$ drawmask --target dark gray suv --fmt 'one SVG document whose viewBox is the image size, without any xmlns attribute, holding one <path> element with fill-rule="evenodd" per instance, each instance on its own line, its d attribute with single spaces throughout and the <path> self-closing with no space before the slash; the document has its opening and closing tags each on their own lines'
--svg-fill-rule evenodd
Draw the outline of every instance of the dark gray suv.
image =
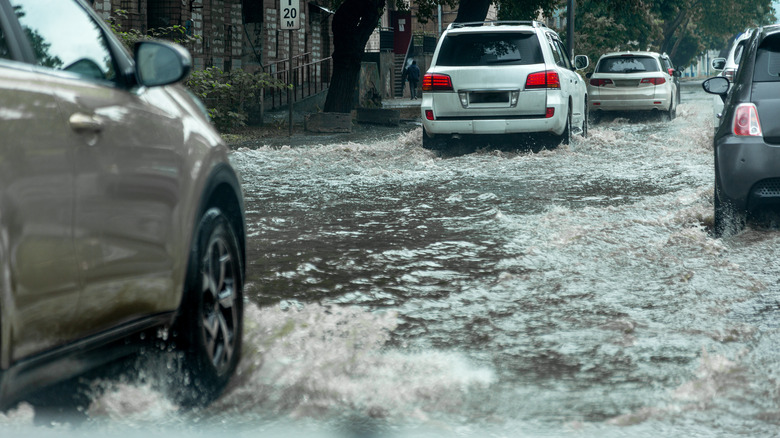
<svg viewBox="0 0 780 438">
<path fill-rule="evenodd" d="M 724 99 L 724 109 L 714 139 L 715 170 L 714 211 L 714 224 L 716 236 L 734 234 L 744 228 L 746 220 L 767 207 L 780 205 L 780 24 L 757 29 L 747 42 L 733 84 L 725 77 L 721 76 L 708 79 L 702 84 L 706 92 L 719 95 Z"/>
</svg>

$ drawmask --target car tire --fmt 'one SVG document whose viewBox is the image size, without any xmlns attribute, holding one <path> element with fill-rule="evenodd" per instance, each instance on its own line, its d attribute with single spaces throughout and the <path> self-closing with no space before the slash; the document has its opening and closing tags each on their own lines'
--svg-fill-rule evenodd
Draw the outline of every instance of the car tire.
<svg viewBox="0 0 780 438">
<path fill-rule="evenodd" d="M 589 122 L 591 126 L 595 125 L 599 123 L 600 123 L 602 116 L 603 115 L 601 111 L 592 111 L 588 110 L 589 115 Z"/>
<path fill-rule="evenodd" d="M 583 139 L 588 137 L 588 132 L 590 121 L 590 113 L 588 105 L 587 96 L 584 101 L 584 108 L 583 106 L 584 118 L 582 128 L 582 135 Z"/>
<path fill-rule="evenodd" d="M 183 406 L 205 406 L 220 395 L 235 372 L 241 353 L 243 326 L 243 270 L 238 241 L 231 222 L 219 208 L 210 208 L 202 216 L 197 228 L 190 254 L 184 295 L 176 328 L 178 334 L 177 349 L 183 353 L 181 364 L 185 385 L 174 389 L 176 401 Z"/>
<path fill-rule="evenodd" d="M 676 118 L 676 112 L 677 106 L 675 102 L 672 102 L 670 105 L 669 110 L 665 112 L 665 116 L 666 120 L 671 122 L 672 121 Z"/>
<path fill-rule="evenodd" d="M 559 139 L 560 143 L 566 145 L 571 144 L 572 140 L 572 131 L 571 127 L 572 117 L 572 112 L 570 107 L 567 111 L 567 115 L 566 124 L 565 128 Z"/>
<path fill-rule="evenodd" d="M 422 138 L 422 146 L 424 149 L 435 150 L 442 150 L 446 149 L 448 144 L 444 136 L 439 135 L 439 136 L 432 137 L 428 135 L 427 131 L 423 127 Z"/>
<path fill-rule="evenodd" d="M 716 169 L 716 180 L 714 190 L 713 204 L 714 208 L 713 229 L 713 233 L 715 237 L 726 237 L 737 234 L 746 227 L 747 212 L 738 210 L 731 202 L 725 200 L 721 200 L 719 194 L 721 191 L 721 185 Z"/>
</svg>

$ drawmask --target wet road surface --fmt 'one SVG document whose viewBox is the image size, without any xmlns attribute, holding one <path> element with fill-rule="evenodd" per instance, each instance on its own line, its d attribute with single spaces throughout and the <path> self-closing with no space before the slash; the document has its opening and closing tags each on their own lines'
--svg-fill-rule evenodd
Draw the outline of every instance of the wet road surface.
<svg viewBox="0 0 780 438">
<path fill-rule="evenodd" d="M 712 223 L 712 99 L 695 83 L 685 83 L 675 121 L 611 116 L 591 128 L 589 138 L 539 153 L 488 149 L 445 156 L 421 149 L 420 128 L 376 140 L 287 146 L 254 144 L 232 154 L 244 181 L 249 235 L 246 330 L 241 370 L 225 395 L 205 411 L 185 413 L 167 401 L 164 393 L 138 382 L 105 382 L 85 412 L 87 419 L 83 425 L 32 426 L 34 407 L 24 406 L 0 418 L 0 430 L 33 433 L 116 433 L 131 436 L 358 436 L 385 437 L 588 436 L 776 436 L 780 431 L 778 248 L 780 233 L 773 227 L 753 227 L 736 236 L 716 240 L 708 233 Z"/>
</svg>

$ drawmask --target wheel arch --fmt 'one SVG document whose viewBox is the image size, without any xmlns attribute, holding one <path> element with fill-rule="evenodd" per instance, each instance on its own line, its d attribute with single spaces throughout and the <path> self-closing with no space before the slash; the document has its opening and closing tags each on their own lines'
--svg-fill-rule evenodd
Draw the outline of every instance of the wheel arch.
<svg viewBox="0 0 780 438">
<path fill-rule="evenodd" d="M 246 275 L 246 226 L 244 216 L 245 210 L 241 184 L 238 177 L 230 166 L 226 164 L 221 164 L 214 169 L 206 184 L 199 206 L 193 219 L 193 234 L 190 238 L 190 248 L 196 232 L 199 220 L 207 210 L 214 207 L 219 208 L 227 217 L 233 226 L 240 248 L 241 263 L 242 265 L 241 274 L 244 279 Z"/>
<path fill-rule="evenodd" d="M 175 324 L 181 315 L 188 296 L 188 285 L 192 284 L 194 274 L 190 268 L 195 243 L 198 237 L 198 228 L 202 217 L 210 208 L 218 207 L 232 223 L 235 232 L 239 247 L 241 267 L 240 271 L 242 283 L 246 280 L 246 227 L 244 217 L 244 204 L 242 187 L 239 179 L 231 166 L 226 163 L 220 163 L 213 168 L 201 191 L 201 196 L 197 203 L 197 207 L 186 220 L 190 222 L 189 228 L 191 231 L 185 239 L 183 250 L 186 254 L 179 278 L 178 286 L 179 294 L 177 306 L 171 324 Z"/>
</svg>

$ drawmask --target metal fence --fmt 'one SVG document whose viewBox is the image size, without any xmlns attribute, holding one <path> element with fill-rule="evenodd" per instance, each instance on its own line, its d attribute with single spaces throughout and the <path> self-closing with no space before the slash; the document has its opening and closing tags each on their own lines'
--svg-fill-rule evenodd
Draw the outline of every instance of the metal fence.
<svg viewBox="0 0 780 438">
<path fill-rule="evenodd" d="M 332 70 L 332 57 L 315 60 L 311 60 L 311 53 L 306 53 L 292 58 L 292 70 L 289 60 L 281 60 L 263 66 L 263 71 L 275 79 L 284 83 L 293 85 L 292 101 L 296 102 L 324 91 L 329 86 Z M 287 89 L 269 88 L 265 90 L 265 109 L 277 109 L 287 105 L 288 94 Z"/>
</svg>

